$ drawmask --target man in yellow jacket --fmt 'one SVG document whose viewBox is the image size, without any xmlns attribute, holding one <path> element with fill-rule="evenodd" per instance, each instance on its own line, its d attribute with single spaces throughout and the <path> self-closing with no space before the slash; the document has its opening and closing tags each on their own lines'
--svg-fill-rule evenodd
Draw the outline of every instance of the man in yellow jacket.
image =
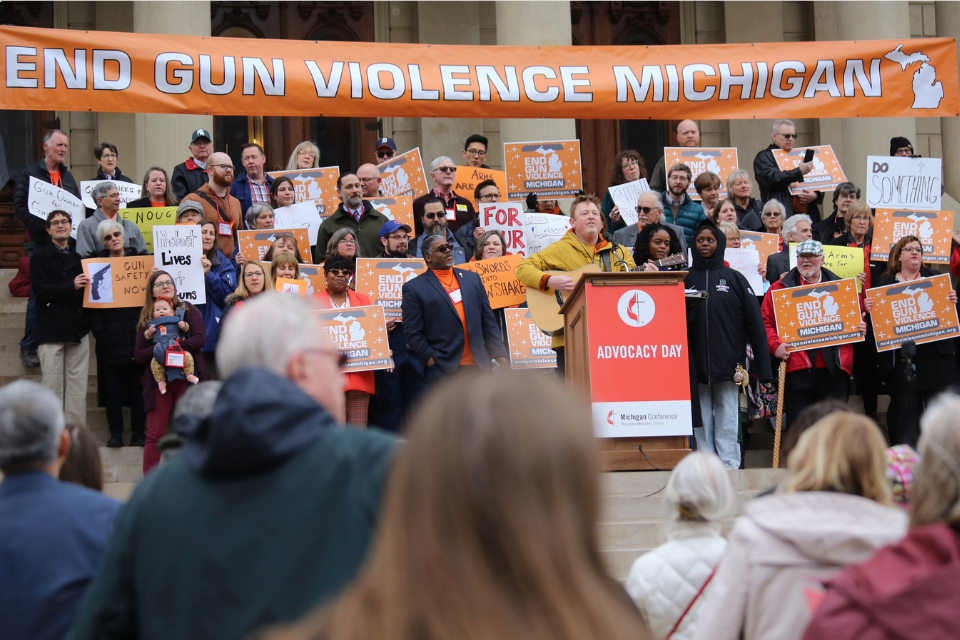
<svg viewBox="0 0 960 640">
<path fill-rule="evenodd" d="M 629 251 L 620 245 L 614 246 L 602 237 L 604 223 L 597 198 L 593 195 L 580 195 L 573 201 L 570 210 L 573 227 L 566 235 L 541 251 L 526 258 L 519 263 L 516 272 L 517 278 L 527 286 L 544 291 L 551 288 L 569 294 L 577 283 L 571 276 L 547 275 L 544 271 L 573 271 L 591 263 L 599 266 L 603 271 L 622 272 L 635 268 L 635 264 Z M 565 372 L 564 339 L 562 331 L 553 334 L 552 347 L 557 353 L 558 372 L 562 377 Z"/>
</svg>

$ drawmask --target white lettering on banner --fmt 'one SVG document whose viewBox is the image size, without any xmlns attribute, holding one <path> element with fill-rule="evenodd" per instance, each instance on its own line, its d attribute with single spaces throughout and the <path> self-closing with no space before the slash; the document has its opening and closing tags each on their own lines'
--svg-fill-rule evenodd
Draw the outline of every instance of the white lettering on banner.
<svg viewBox="0 0 960 640">
<path fill-rule="evenodd" d="M 877 156 L 867 156 L 867 181 L 866 200 L 870 207 L 899 208 L 925 210 L 940 210 L 942 190 L 942 160 L 937 158 L 912 158 Z"/>
<path fill-rule="evenodd" d="M 155 266 L 159 269 L 167 272 L 175 284 L 178 297 L 181 301 L 187 301 L 193 304 L 206 304 L 205 279 L 201 262 L 202 244 L 198 225 L 164 225 L 153 227 L 153 242 Z"/>
<path fill-rule="evenodd" d="M 31 176 L 29 183 L 28 210 L 32 214 L 45 221 L 50 212 L 58 209 L 66 212 L 72 217 L 72 236 L 76 238 L 76 231 L 78 224 L 86 218 L 86 211 L 82 201 L 66 190 Z"/>
<path fill-rule="evenodd" d="M 597 359 L 614 359 L 659 358 L 678 358 L 683 357 L 683 345 L 678 344 L 644 345 L 598 345 Z"/>
</svg>

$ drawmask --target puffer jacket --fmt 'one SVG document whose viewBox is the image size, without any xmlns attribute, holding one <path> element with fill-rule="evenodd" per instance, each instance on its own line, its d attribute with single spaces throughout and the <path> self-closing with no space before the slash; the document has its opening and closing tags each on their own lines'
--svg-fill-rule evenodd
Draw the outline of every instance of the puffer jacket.
<svg viewBox="0 0 960 640">
<path fill-rule="evenodd" d="M 710 591 L 700 612 L 693 638 L 699 640 L 799 640 L 823 594 L 823 583 L 846 565 L 865 561 L 879 548 L 899 541 L 907 531 L 907 516 L 901 510 L 860 497 L 836 492 L 795 492 L 767 496 L 750 501 L 728 537 L 729 546 L 709 587 Z"/>
<path fill-rule="evenodd" d="M 684 193 L 683 200 L 679 206 L 675 220 L 670 204 L 664 191 L 661 195 L 661 199 L 663 203 L 663 215 L 661 220 L 680 226 L 684 229 L 685 241 L 688 247 L 692 247 L 692 238 L 697 225 L 706 218 L 703 207 L 700 202 L 692 200 L 688 194 Z"/>
<path fill-rule="evenodd" d="M 727 550 L 727 541 L 723 538 L 719 524 L 700 522 L 678 521 L 669 535 L 669 541 L 638 558 L 631 567 L 625 587 L 639 609 L 655 640 L 664 640 L 686 609 L 690 608 L 670 640 L 689 640 L 693 635 L 699 613 L 710 591 L 711 583 L 697 596 Z"/>
<path fill-rule="evenodd" d="M 29 239 L 39 246 L 49 243 L 50 237 L 46 230 L 46 224 L 44 220 L 30 213 L 28 204 L 30 195 L 29 190 L 31 176 L 46 183 L 51 183 L 50 174 L 43 157 L 38 162 L 28 165 L 18 175 L 14 190 L 14 210 L 17 217 L 29 233 Z M 80 199 L 81 195 L 76 181 L 65 165 L 61 163 L 58 168 L 63 189 Z"/>
<path fill-rule="evenodd" d="M 238 284 L 237 279 L 237 269 L 234 263 L 218 249 L 217 254 L 217 260 L 213 262 L 209 272 L 205 277 L 206 304 L 195 305 L 203 317 L 206 333 L 206 339 L 202 349 L 202 353 L 215 353 L 221 319 L 226 303 L 226 298 L 236 290 Z"/>
<path fill-rule="evenodd" d="M 763 203 L 753 198 L 749 198 L 748 204 L 746 208 L 742 207 L 734 200 L 734 204 L 737 215 L 737 225 L 739 229 L 757 232 L 764 232 L 765 228 L 761 220 Z"/>
</svg>

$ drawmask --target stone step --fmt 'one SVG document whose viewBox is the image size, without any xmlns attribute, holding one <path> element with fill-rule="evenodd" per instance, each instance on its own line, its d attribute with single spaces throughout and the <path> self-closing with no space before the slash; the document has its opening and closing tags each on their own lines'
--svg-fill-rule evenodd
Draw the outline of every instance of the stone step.
<svg viewBox="0 0 960 640">
<path fill-rule="evenodd" d="M 104 484 L 124 483 L 134 485 L 142 479 L 143 447 L 126 447 L 114 448 L 101 447 L 100 452 L 104 473 Z"/>
<path fill-rule="evenodd" d="M 15 297 L 11 293 L 9 287 L 9 282 L 16 276 L 17 270 L 15 269 L 0 269 L 0 298 L 11 298 Z"/>
</svg>

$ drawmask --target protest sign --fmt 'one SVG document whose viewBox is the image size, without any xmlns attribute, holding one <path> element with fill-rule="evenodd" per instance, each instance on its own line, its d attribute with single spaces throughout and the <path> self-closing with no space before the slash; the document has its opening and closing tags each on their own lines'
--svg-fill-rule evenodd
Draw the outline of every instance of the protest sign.
<svg viewBox="0 0 960 640">
<path fill-rule="evenodd" d="M 923 262 L 946 264 L 950 262 L 952 236 L 954 220 L 954 211 L 933 211 L 886 209 L 881 208 L 876 210 L 871 248 L 871 259 L 885 261 L 889 260 L 890 253 L 897 242 L 905 236 L 916 236 L 923 246 Z"/>
<path fill-rule="evenodd" d="M 833 191 L 841 183 L 846 181 L 845 175 L 830 145 L 820 145 L 811 147 L 795 148 L 788 152 L 780 149 L 774 149 L 773 154 L 781 171 L 791 171 L 797 168 L 802 162 L 807 149 L 814 149 L 813 164 L 813 169 L 803 177 L 803 182 L 795 182 L 790 185 L 790 194 L 796 195 L 805 190 L 816 191 Z"/>
<path fill-rule="evenodd" d="M 752 248 L 741 248 L 738 249 L 734 248 L 728 248 L 724 250 L 724 260 L 728 262 L 729 266 L 743 275 L 746 279 L 756 296 L 762 296 L 764 292 L 763 279 L 760 275 L 758 269 L 760 262 L 759 254 L 757 250 Z"/>
<path fill-rule="evenodd" d="M 199 225 L 176 225 L 172 226 L 153 226 L 154 263 L 158 269 L 166 271 L 174 281 L 178 296 L 181 301 L 187 301 L 195 305 L 206 303 L 205 290 L 205 278 L 201 261 L 203 252 Z"/>
<path fill-rule="evenodd" d="M 299 202 L 289 206 L 274 209 L 274 227 L 280 229 L 305 229 L 307 234 L 308 242 L 310 246 L 316 245 L 320 225 L 322 220 L 313 203 L 307 202 Z M 326 214 L 323 218 L 330 217 Z"/>
<path fill-rule="evenodd" d="M 694 185 L 695 180 L 701 173 L 710 172 L 719 176 L 721 180 L 720 193 L 719 197 L 723 199 L 729 197 L 726 187 L 727 177 L 739 168 L 737 147 L 715 148 L 691 147 L 665 147 L 664 152 L 664 166 L 667 173 L 674 164 L 682 163 L 689 167 L 692 175 L 686 192 L 693 200 L 701 200 Z"/>
<path fill-rule="evenodd" d="M 425 272 L 427 268 L 423 260 L 414 258 L 357 258 L 356 263 L 356 291 L 368 295 L 374 303 L 383 307 L 386 318 L 401 318 L 402 288 L 403 284 Z"/>
<path fill-rule="evenodd" d="M 506 201 L 507 191 L 506 174 L 502 171 L 480 167 L 464 166 L 456 166 L 454 191 L 471 201 L 475 201 L 475 192 L 477 184 L 486 180 L 494 180 L 500 194 L 500 201 Z"/>
<path fill-rule="evenodd" d="M 953 338 L 960 335 L 960 327 L 956 305 L 946 298 L 952 288 L 949 273 L 933 277 L 869 289 L 865 294 L 874 302 L 871 314 L 877 350 L 882 352 L 900 348 L 903 342 L 910 341 L 920 344 Z"/>
<path fill-rule="evenodd" d="M 772 290 L 772 295 L 778 336 L 790 352 L 864 341 L 864 337 L 858 329 L 858 324 L 862 321 L 856 279 L 845 279 L 791 288 Z"/>
<path fill-rule="evenodd" d="M 751 248 L 756 249 L 759 255 L 760 264 L 766 265 L 767 259 L 770 255 L 779 251 L 779 242 L 780 236 L 776 234 L 756 232 L 741 230 L 741 248 L 746 249 Z"/>
<path fill-rule="evenodd" d="M 581 161 L 579 140 L 504 143 L 504 158 L 508 199 L 522 199 L 532 192 L 542 196 L 572 196 L 582 189 Z"/>
<path fill-rule="evenodd" d="M 303 228 L 291 229 L 275 228 L 277 229 L 253 230 L 244 230 L 238 231 L 239 251 L 246 257 L 253 257 L 262 261 L 265 255 L 276 239 L 277 235 L 283 233 L 293 233 L 303 263 L 311 259 L 311 254 L 309 240 L 307 236 L 308 230 Z"/>
<path fill-rule="evenodd" d="M 572 222 L 570 218 L 564 215 L 524 212 L 525 226 L 525 236 L 529 255 L 536 253 L 563 237 L 570 230 Z"/>
<path fill-rule="evenodd" d="M 276 278 L 275 290 L 282 294 L 294 295 L 302 297 L 307 297 L 308 282 L 302 279 L 280 278 Z"/>
<path fill-rule="evenodd" d="M 309 297 L 320 291 L 325 290 L 326 286 L 325 276 L 322 264 L 318 265 L 306 264 L 299 265 L 301 279 L 306 283 L 306 296 Z"/>
<path fill-rule="evenodd" d="M 487 230 L 500 230 L 506 242 L 506 252 L 519 254 L 525 257 L 528 253 L 525 231 L 525 215 L 523 211 L 523 203 L 499 202 L 497 203 L 482 203 L 479 218 L 479 226 Z"/>
<path fill-rule="evenodd" d="M 419 148 L 409 151 L 398 155 L 383 164 L 378 165 L 381 180 L 380 192 L 383 197 L 408 196 L 416 198 L 428 193 L 428 188 Z"/>
<path fill-rule="evenodd" d="M 164 226 L 175 225 L 177 220 L 177 206 L 150 208 L 125 208 L 120 210 L 118 214 L 121 219 L 133 222 L 139 229 L 144 240 L 148 252 L 153 253 L 153 227 L 158 226 Z"/>
<path fill-rule="evenodd" d="M 941 209 L 942 181 L 942 160 L 938 158 L 915 158 L 876 156 L 867 156 L 867 169 L 866 202 L 872 208 L 896 208 L 937 211 Z"/>
<path fill-rule="evenodd" d="M 108 308 L 141 307 L 146 303 L 146 284 L 155 261 L 149 256 L 135 256 L 131 257 L 107 258 L 96 258 L 82 260 L 83 273 L 90 278 L 90 283 L 85 289 L 83 306 L 90 308 Z"/>
<path fill-rule="evenodd" d="M 473 271 L 479 275 L 484 285 L 490 302 L 491 308 L 496 309 L 524 303 L 526 288 L 516 277 L 515 273 L 517 266 L 522 259 L 521 255 L 509 255 L 501 257 L 465 263 L 457 266 L 456 268 Z"/>
<path fill-rule="evenodd" d="M 289 178 L 293 184 L 297 203 L 309 201 L 314 203 L 318 214 L 322 216 L 333 215 L 340 203 L 340 199 L 337 189 L 337 184 L 340 174 L 339 167 L 335 166 L 328 167 L 268 172 L 268 175 L 275 179 L 282 176 Z"/>
<path fill-rule="evenodd" d="M 638 215 L 636 208 L 639 196 L 644 192 L 650 190 L 649 185 L 646 179 L 641 179 L 619 185 L 614 185 L 609 187 L 609 191 L 613 200 L 615 205 L 619 208 L 619 212 L 625 223 L 629 225 L 638 223 Z"/>
<path fill-rule="evenodd" d="M 325 331 L 334 344 L 334 348 L 348 356 L 344 371 L 352 372 L 393 368 L 393 364 L 389 348 L 384 309 L 377 305 L 318 310 L 316 314 L 321 319 Z"/>
<path fill-rule="evenodd" d="M 99 184 L 106 182 L 112 182 L 117 188 L 120 198 L 120 208 L 125 207 L 128 202 L 141 198 L 142 188 L 141 184 L 134 184 L 115 180 L 113 181 L 103 180 L 80 181 L 80 189 L 82 202 L 87 208 L 96 210 L 98 207 L 92 196 L 93 189 Z"/>
<path fill-rule="evenodd" d="M 504 309 L 505 314 L 509 354 L 511 369 L 523 369 L 556 368 L 556 353 L 551 347 L 551 337 L 540 330 L 533 320 L 528 309 Z"/>
<path fill-rule="evenodd" d="M 823 266 L 841 279 L 852 278 L 857 280 L 857 290 L 862 291 L 862 285 L 857 276 L 865 270 L 865 262 L 862 248 L 829 245 L 823 244 L 824 260 Z M 789 243 L 789 264 L 791 269 L 797 267 L 797 243 Z"/>
<path fill-rule="evenodd" d="M 411 239 L 414 237 L 414 216 L 412 204 L 413 196 L 397 196 L 388 198 L 371 198 L 366 200 L 376 209 L 390 219 L 408 225 L 411 229 L 410 235 Z"/>
<path fill-rule="evenodd" d="M 29 190 L 27 203 L 29 212 L 46 222 L 47 217 L 51 211 L 60 210 L 67 212 L 72 218 L 72 235 L 75 239 L 77 226 L 86 218 L 86 211 L 82 201 L 69 192 L 52 184 L 37 179 L 31 175 L 29 183 Z"/>
</svg>

